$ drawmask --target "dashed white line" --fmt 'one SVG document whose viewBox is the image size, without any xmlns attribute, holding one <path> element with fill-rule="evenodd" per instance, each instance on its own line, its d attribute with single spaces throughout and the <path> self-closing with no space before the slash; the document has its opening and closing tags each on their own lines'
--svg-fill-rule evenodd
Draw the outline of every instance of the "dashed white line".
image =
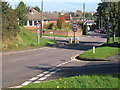
<svg viewBox="0 0 120 90">
<path fill-rule="evenodd" d="M 32 82 L 35 83 L 40 83 L 42 81 L 34 81 L 36 82 Z"/>
<path fill-rule="evenodd" d="M 40 74 L 36 76 L 41 77 L 45 74 Z"/>
<path fill-rule="evenodd" d="M 53 74 L 46 74 L 48 75 L 44 75 L 47 77 L 51 76 Z"/>
<path fill-rule="evenodd" d="M 39 78 L 40 77 L 34 77 L 30 79 L 29 80 L 33 81 Z"/>
<path fill-rule="evenodd" d="M 31 83 L 31 81 L 27 81 L 23 83 L 22 86 L 23 86 L 27 85 Z"/>
<path fill-rule="evenodd" d="M 45 71 L 45 72 L 42 73 L 45 74 L 49 73 L 49 71 Z"/>
<path fill-rule="evenodd" d="M 62 65 L 63 64 L 60 64 L 55 67 L 58 67 Z"/>
<path fill-rule="evenodd" d="M 20 85 L 15 87 L 15 88 L 20 88 L 20 87 L 30 84 L 30 83 L 39 83 L 62 69 L 61 68 L 58 68 L 60 66 L 70 62 L 74 60 L 73 59 L 72 60 L 67 61 L 56 66 L 56 67 L 54 67 L 48 70 L 48 71 L 46 71 L 41 74 L 38 74 L 36 77 L 34 77 L 28 80 L 30 80 L 23 83 Z M 42 77 L 40 78 L 40 77 Z M 47 73 L 48 73 L 48 74 Z M 47 75 L 46 74 L 47 74 Z"/>
<path fill-rule="evenodd" d="M 43 77 L 38 80 L 42 80 L 41 81 L 46 79 L 48 77 Z"/>
</svg>

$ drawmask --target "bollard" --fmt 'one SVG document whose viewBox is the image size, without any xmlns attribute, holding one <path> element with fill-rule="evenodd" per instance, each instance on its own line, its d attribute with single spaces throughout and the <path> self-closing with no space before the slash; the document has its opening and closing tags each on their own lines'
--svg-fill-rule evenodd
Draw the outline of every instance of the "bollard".
<svg viewBox="0 0 120 90">
<path fill-rule="evenodd" d="M 70 38 L 69 41 L 70 44 L 72 44 L 72 38 Z"/>
<path fill-rule="evenodd" d="M 55 38 L 56 37 L 53 38 L 54 42 L 56 41 Z"/>
<path fill-rule="evenodd" d="M 78 37 L 76 37 L 75 40 L 75 44 L 78 43 L 79 43 Z"/>
<path fill-rule="evenodd" d="M 95 53 L 95 46 L 93 46 L 93 53 Z"/>
</svg>

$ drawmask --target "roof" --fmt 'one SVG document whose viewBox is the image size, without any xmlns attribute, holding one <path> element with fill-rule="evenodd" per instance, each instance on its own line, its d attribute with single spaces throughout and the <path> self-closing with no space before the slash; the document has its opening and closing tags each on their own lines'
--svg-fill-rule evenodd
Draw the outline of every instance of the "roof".
<svg viewBox="0 0 120 90">
<path fill-rule="evenodd" d="M 65 15 L 59 15 L 62 16 L 66 19 L 64 20 L 71 20 L 71 18 L 70 14 L 63 14 Z"/>
<path fill-rule="evenodd" d="M 43 13 L 43 16 L 46 17 L 47 20 L 57 20 L 59 15 L 58 13 Z"/>
<path fill-rule="evenodd" d="M 28 20 L 41 20 L 41 13 L 40 13 L 34 9 L 32 7 L 29 12 L 26 16 L 27 16 Z M 43 11 L 43 19 L 46 20 L 57 20 L 59 15 L 58 13 L 44 13 Z"/>
<path fill-rule="evenodd" d="M 41 15 L 38 11 L 34 10 L 31 10 L 26 16 L 27 16 L 28 20 L 41 20 Z M 47 19 L 44 17 L 43 15 L 43 19 Z"/>
</svg>

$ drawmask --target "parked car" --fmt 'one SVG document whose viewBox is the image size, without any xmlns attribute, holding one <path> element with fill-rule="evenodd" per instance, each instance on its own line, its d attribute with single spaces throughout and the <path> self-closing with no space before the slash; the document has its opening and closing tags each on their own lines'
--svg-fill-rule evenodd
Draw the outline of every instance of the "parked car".
<svg viewBox="0 0 120 90">
<path fill-rule="evenodd" d="M 94 32 L 99 33 L 100 33 L 100 29 L 95 29 Z"/>
<path fill-rule="evenodd" d="M 107 32 L 107 30 L 103 29 L 105 30 L 101 30 L 100 33 L 101 34 L 106 34 Z"/>
</svg>

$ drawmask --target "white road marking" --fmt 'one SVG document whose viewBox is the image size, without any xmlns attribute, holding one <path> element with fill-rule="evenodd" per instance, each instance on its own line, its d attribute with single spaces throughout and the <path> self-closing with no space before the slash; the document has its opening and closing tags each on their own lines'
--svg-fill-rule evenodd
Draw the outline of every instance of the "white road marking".
<svg viewBox="0 0 120 90">
<path fill-rule="evenodd" d="M 49 71 L 45 71 L 45 72 L 42 73 L 45 74 L 49 73 Z"/>
<path fill-rule="evenodd" d="M 23 83 L 22 86 L 23 86 L 27 85 L 31 83 L 31 81 L 27 81 Z"/>
<path fill-rule="evenodd" d="M 29 80 L 33 81 L 39 78 L 40 77 L 34 77 L 30 79 Z"/>
<path fill-rule="evenodd" d="M 41 81 L 46 79 L 48 77 L 43 77 L 38 80 L 42 80 Z"/>
<path fill-rule="evenodd" d="M 72 60 L 66 61 L 66 62 L 59 64 L 56 67 L 54 67 L 48 70 L 48 71 L 46 71 L 41 74 L 38 74 L 36 77 L 33 77 L 33 78 L 29 79 L 29 81 L 27 81 L 18 86 L 16 86 L 15 88 L 20 88 L 20 87 L 30 84 L 30 83 L 39 83 L 57 72 L 56 72 L 61 70 L 61 68 L 55 68 L 58 67 L 67 63 L 68 63 L 74 60 L 73 59 Z M 47 75 L 45 75 L 46 73 Z M 40 79 L 38 79 L 39 77 Z M 48 73 L 48 74 L 47 73 Z M 45 75 L 45 76 L 44 75 Z M 43 77 L 44 76 L 44 77 Z M 41 77 L 41 78 L 40 77 Z M 37 79 L 38 79 L 38 80 Z M 34 82 L 33 82 L 34 81 Z"/>
<path fill-rule="evenodd" d="M 56 71 L 55 71 L 51 72 L 49 73 L 52 74 L 56 73 Z"/>
<path fill-rule="evenodd" d="M 41 77 L 45 74 L 40 74 L 36 76 Z"/>
<path fill-rule="evenodd" d="M 32 82 L 35 83 L 40 83 L 42 81 L 34 81 L 36 82 Z"/>
<path fill-rule="evenodd" d="M 62 65 L 63 64 L 60 64 L 55 67 L 58 67 Z"/>
<path fill-rule="evenodd" d="M 48 75 L 44 75 L 47 77 L 51 76 L 53 74 L 46 74 Z"/>
</svg>

